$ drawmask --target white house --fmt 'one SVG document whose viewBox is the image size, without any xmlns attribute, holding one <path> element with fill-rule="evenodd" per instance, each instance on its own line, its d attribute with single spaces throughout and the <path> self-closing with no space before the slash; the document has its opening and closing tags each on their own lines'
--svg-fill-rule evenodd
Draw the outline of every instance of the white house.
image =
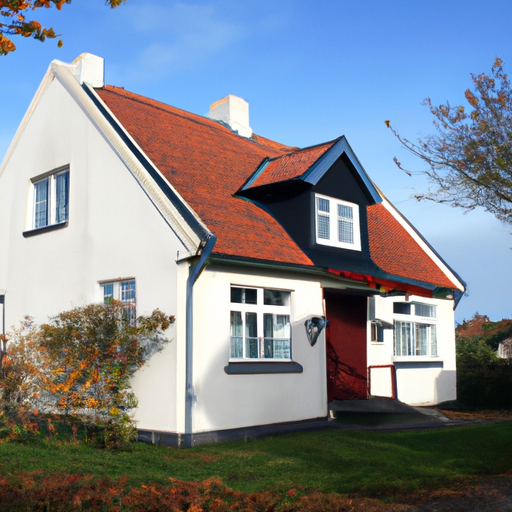
<svg viewBox="0 0 512 512">
<path fill-rule="evenodd" d="M 329 401 L 337 399 L 365 399 L 370 395 L 396 396 L 409 404 L 431 404 L 456 398 L 453 306 L 466 288 L 462 280 L 374 186 L 344 137 L 302 150 L 286 146 L 251 133 L 247 102 L 232 95 L 212 105 L 208 119 L 104 83 L 102 58 L 84 53 L 71 64 L 52 62 L 12 142 L 0 168 L 0 329 L 8 329 L 28 313 L 39 322 L 70 308 L 115 297 L 140 314 L 158 308 L 177 317 L 169 335 L 173 341 L 135 376 L 134 388 L 139 401 L 136 417 L 140 431 L 176 445 L 241 436 L 249 429 L 270 429 L 327 416 Z"/>
</svg>

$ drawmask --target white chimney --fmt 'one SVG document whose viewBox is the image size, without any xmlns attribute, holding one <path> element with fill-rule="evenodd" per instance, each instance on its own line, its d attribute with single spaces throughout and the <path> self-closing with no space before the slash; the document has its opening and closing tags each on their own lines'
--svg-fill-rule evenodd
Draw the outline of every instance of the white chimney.
<svg viewBox="0 0 512 512">
<path fill-rule="evenodd" d="M 88 53 L 82 53 L 70 65 L 71 70 L 74 75 L 81 84 L 86 83 L 92 87 L 104 87 L 104 59 L 95 55 Z"/>
<path fill-rule="evenodd" d="M 239 97 L 234 95 L 228 95 L 228 96 L 212 104 L 208 115 L 210 119 L 221 121 L 228 125 L 232 130 L 238 133 L 238 135 L 248 138 L 252 136 L 252 130 L 249 125 L 249 105 L 246 101 Z"/>
</svg>

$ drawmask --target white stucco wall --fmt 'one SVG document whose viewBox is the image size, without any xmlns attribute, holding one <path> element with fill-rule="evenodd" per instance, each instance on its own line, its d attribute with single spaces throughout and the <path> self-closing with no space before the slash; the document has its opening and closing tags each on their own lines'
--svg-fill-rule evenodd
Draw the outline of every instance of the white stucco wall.
<svg viewBox="0 0 512 512">
<path fill-rule="evenodd" d="M 39 102 L 0 176 L 0 289 L 5 290 L 6 327 L 15 326 L 24 315 L 32 315 L 38 323 L 47 321 L 48 316 L 88 303 L 103 301 L 99 281 L 132 277 L 136 279 L 137 314 L 146 314 L 157 308 L 169 314 L 177 313 L 176 284 L 176 255 L 183 247 L 133 176 L 58 81 L 54 79 Z M 140 405 L 136 415 L 140 427 L 176 431 L 176 397 L 178 384 L 176 375 L 177 327 L 184 318 L 177 317 L 177 323 L 167 331 L 171 342 L 163 352 L 154 356 L 148 364 L 136 377 L 133 383 Z M 22 236 L 23 231 L 31 228 L 28 204 L 32 178 L 63 165 L 70 165 L 69 227 L 26 238 Z"/>
<path fill-rule="evenodd" d="M 398 395 L 400 401 L 413 405 L 435 404 L 456 398 L 456 373 L 454 320 L 453 301 L 410 296 L 408 301 L 436 305 L 436 319 L 425 318 L 425 323 L 435 323 L 437 327 L 437 333 L 438 357 L 419 356 L 399 357 L 393 356 L 393 329 L 384 329 L 384 342 L 370 342 L 370 326 L 368 330 L 368 365 L 385 365 L 394 364 L 396 368 Z M 378 396 L 391 396 L 390 371 L 386 369 L 373 369 L 371 377 L 371 394 Z M 392 324 L 394 319 L 393 308 L 393 303 L 404 301 L 395 297 L 375 297 L 375 317 Z"/>
<path fill-rule="evenodd" d="M 306 319 L 323 314 L 321 288 L 319 283 L 311 280 L 269 274 L 268 271 L 249 273 L 209 266 L 196 283 L 194 291 L 194 391 L 197 398 L 193 412 L 193 431 L 198 432 L 302 420 L 327 416 L 325 337 L 323 333 L 313 348 L 308 342 L 304 325 Z M 254 375 L 227 375 L 224 370 L 229 361 L 230 331 L 230 288 L 231 284 L 241 286 L 291 290 L 292 359 L 303 366 L 303 373 L 258 374 Z"/>
</svg>

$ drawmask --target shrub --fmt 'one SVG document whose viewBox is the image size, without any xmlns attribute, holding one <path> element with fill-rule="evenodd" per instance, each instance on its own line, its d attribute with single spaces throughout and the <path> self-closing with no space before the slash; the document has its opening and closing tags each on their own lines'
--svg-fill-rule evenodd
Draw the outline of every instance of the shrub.
<svg viewBox="0 0 512 512">
<path fill-rule="evenodd" d="M 130 385 L 130 378 L 155 352 L 161 350 L 167 341 L 163 333 L 174 321 L 174 317 L 168 317 L 157 309 L 149 316 L 140 316 L 135 323 L 125 314 L 124 305 L 117 300 L 106 304 L 94 304 L 64 312 L 50 319 L 49 323 L 36 327 L 30 319 L 26 319 L 9 337 L 8 349 L 1 366 L 0 383 L 2 390 L 2 412 L 19 426 L 20 418 L 35 412 L 80 418 L 89 434 L 104 446 L 113 447 L 122 445 L 136 437 L 136 429 L 130 413 L 137 403 Z"/>
</svg>

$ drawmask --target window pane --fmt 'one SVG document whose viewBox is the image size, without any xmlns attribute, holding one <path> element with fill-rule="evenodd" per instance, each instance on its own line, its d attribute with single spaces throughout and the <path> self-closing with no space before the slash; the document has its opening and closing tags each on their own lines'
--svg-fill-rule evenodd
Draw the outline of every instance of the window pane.
<svg viewBox="0 0 512 512">
<path fill-rule="evenodd" d="M 258 339 L 256 338 L 246 338 L 246 358 L 259 358 L 259 348 Z"/>
<path fill-rule="evenodd" d="M 255 289 L 245 288 L 247 289 L 244 289 L 245 294 L 243 302 L 246 304 L 257 304 L 257 290 Z"/>
<path fill-rule="evenodd" d="M 290 292 L 276 290 L 264 289 L 264 304 L 266 305 L 285 306 L 289 306 L 290 302 Z"/>
<path fill-rule="evenodd" d="M 330 217 L 329 219 L 330 204 L 329 200 L 317 197 L 317 237 L 321 239 L 330 240 Z"/>
<path fill-rule="evenodd" d="M 259 358 L 259 346 L 257 334 L 257 313 L 246 313 L 245 317 L 246 321 L 245 329 L 246 345 L 246 357 L 253 358 Z"/>
<path fill-rule="evenodd" d="M 135 280 L 129 280 L 127 281 L 121 281 L 120 286 L 120 299 L 125 305 L 125 311 L 129 319 L 130 324 L 134 325 L 136 320 L 136 311 L 135 284 Z"/>
<path fill-rule="evenodd" d="M 129 280 L 127 281 L 121 281 L 120 286 L 121 295 L 120 300 L 125 303 L 130 303 L 135 301 L 135 280 Z"/>
<path fill-rule="evenodd" d="M 411 315 L 411 304 L 409 303 L 395 302 L 393 305 L 393 311 L 394 313 Z"/>
<path fill-rule="evenodd" d="M 231 287 L 231 303 L 257 304 L 257 290 L 255 289 L 245 288 Z"/>
<path fill-rule="evenodd" d="M 405 356 L 412 355 L 412 326 L 411 322 L 405 322 L 395 321 L 395 329 L 394 333 L 395 339 L 395 346 L 394 348 L 396 356 Z"/>
<path fill-rule="evenodd" d="M 328 199 L 321 198 L 317 198 L 318 211 L 320 212 L 324 212 L 329 213 L 330 211 L 330 203 Z"/>
<path fill-rule="evenodd" d="M 270 314 L 266 313 L 268 314 L 264 314 L 264 337 L 269 337 L 290 338 L 290 319 L 289 315 L 282 315 Z"/>
<path fill-rule="evenodd" d="M 437 348 L 437 336 L 436 325 L 431 325 L 430 328 L 430 355 L 434 357 L 438 357 Z"/>
<path fill-rule="evenodd" d="M 372 321 L 371 326 L 371 341 L 376 342 L 383 342 L 383 338 L 384 330 L 382 326 Z"/>
<path fill-rule="evenodd" d="M 330 221 L 329 217 L 319 214 L 317 217 L 317 230 L 318 230 L 317 234 L 318 238 L 328 240 L 330 239 Z"/>
<path fill-rule="evenodd" d="M 64 222 L 68 219 L 68 207 L 69 185 L 69 172 L 65 172 L 55 176 L 56 182 L 56 195 L 55 199 L 56 209 L 56 214 L 55 223 Z"/>
<path fill-rule="evenodd" d="M 242 288 L 231 287 L 231 303 L 242 303 Z"/>
<path fill-rule="evenodd" d="M 266 313 L 264 316 L 264 352 L 265 357 L 282 358 L 290 358 L 290 319 L 289 315 L 279 315 Z"/>
<path fill-rule="evenodd" d="M 243 358 L 243 333 L 242 316 L 240 312 L 231 312 L 231 342 L 230 357 L 237 358 Z"/>
<path fill-rule="evenodd" d="M 34 184 L 35 199 L 34 210 L 35 208 L 34 217 L 34 228 L 44 227 L 48 225 L 48 187 L 49 181 L 47 177 L 46 179 L 39 181 Z"/>
<path fill-rule="evenodd" d="M 354 243 L 353 230 L 353 225 L 352 221 L 348 221 L 340 219 L 338 221 L 338 241 L 346 243 Z"/>
<path fill-rule="evenodd" d="M 274 340 L 270 338 L 265 338 L 264 341 L 264 357 L 267 358 L 274 358 Z"/>
<path fill-rule="evenodd" d="M 245 317 L 246 319 L 245 333 L 247 337 L 257 337 L 257 314 L 255 313 L 246 313 Z"/>
<path fill-rule="evenodd" d="M 338 216 L 341 218 L 348 220 L 352 220 L 353 218 L 353 208 L 350 206 L 346 205 L 338 204 Z"/>
<path fill-rule="evenodd" d="M 231 315 L 231 336 L 243 336 L 243 332 L 242 317 L 241 312 L 233 312 L 232 310 Z"/>
<path fill-rule="evenodd" d="M 114 297 L 113 288 L 113 284 L 111 283 L 107 283 L 103 285 L 104 303 L 106 304 L 112 301 Z"/>
<path fill-rule="evenodd" d="M 430 330 L 430 326 L 425 324 L 416 324 L 416 332 L 415 351 L 414 355 L 427 356 L 428 338 Z"/>
<path fill-rule="evenodd" d="M 274 339 L 274 358 L 281 359 L 291 359 L 290 346 L 290 339 Z"/>
<path fill-rule="evenodd" d="M 418 316 L 435 318 L 436 314 L 436 310 L 435 306 L 426 304 L 420 304 L 416 303 L 415 306 L 415 314 Z"/>
<path fill-rule="evenodd" d="M 241 337 L 231 337 L 230 357 L 235 358 L 243 358 L 243 338 Z"/>
</svg>

